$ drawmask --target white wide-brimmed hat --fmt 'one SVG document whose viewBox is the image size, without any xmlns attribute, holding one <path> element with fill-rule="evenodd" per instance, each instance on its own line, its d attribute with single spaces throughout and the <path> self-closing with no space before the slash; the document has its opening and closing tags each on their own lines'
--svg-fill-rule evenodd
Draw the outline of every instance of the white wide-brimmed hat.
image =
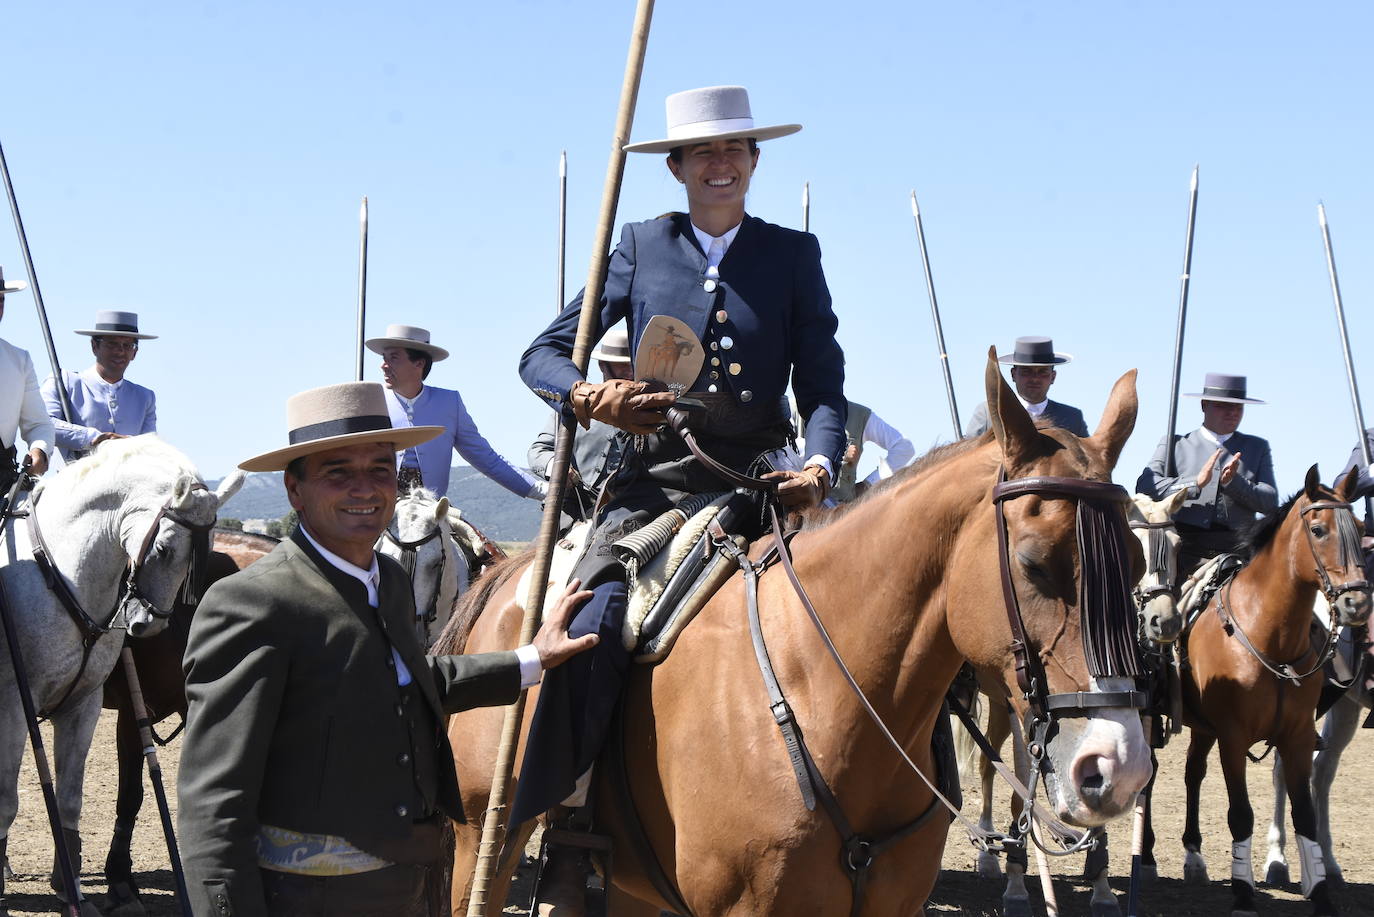
<svg viewBox="0 0 1374 917">
<path fill-rule="evenodd" d="M 614 363 L 631 363 L 628 334 L 623 327 L 616 327 L 605 334 L 591 354 L 592 359 Z"/>
<path fill-rule="evenodd" d="M 254 472 L 282 470 L 296 458 L 349 445 L 375 443 L 390 443 L 399 451 L 433 439 L 445 431 L 442 426 L 420 426 L 397 428 L 392 426 L 382 384 L 370 382 L 349 382 L 309 390 L 292 396 L 287 403 L 288 446 L 240 462 L 238 468 Z"/>
<path fill-rule="evenodd" d="M 78 329 L 75 333 L 88 336 L 123 336 L 138 339 L 156 339 L 157 335 L 140 333 L 137 313 L 121 311 L 97 311 L 93 329 Z"/>
<path fill-rule="evenodd" d="M 399 324 L 388 325 L 384 336 L 365 340 L 365 346 L 377 354 L 382 354 L 387 347 L 400 347 L 427 352 L 435 362 L 445 359 L 450 355 L 448 351 L 430 343 L 430 332 L 424 328 Z"/>
<path fill-rule="evenodd" d="M 666 108 L 668 135 L 666 139 L 628 144 L 623 148 L 628 152 L 665 153 L 677 147 L 719 140 L 751 138 L 759 142 L 795 133 L 803 129 L 799 123 L 759 127 L 754 124 L 747 90 L 741 86 L 715 86 L 678 92 L 667 97 Z"/>
<path fill-rule="evenodd" d="M 0 266 L 0 294 L 7 294 L 25 290 L 29 284 L 25 281 L 7 281 L 4 279 L 3 266 Z"/>
</svg>

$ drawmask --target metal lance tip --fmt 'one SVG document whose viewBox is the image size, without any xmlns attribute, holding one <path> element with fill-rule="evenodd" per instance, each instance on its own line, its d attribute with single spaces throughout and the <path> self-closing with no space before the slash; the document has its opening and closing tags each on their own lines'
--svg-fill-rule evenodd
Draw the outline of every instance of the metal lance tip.
<svg viewBox="0 0 1374 917">
<path fill-rule="evenodd" d="M 917 199 L 914 189 L 913 189 L 910 194 L 912 212 L 914 217 L 918 218 L 920 217 Z"/>
<path fill-rule="evenodd" d="M 1195 163 L 1191 178 L 1190 187 L 1190 191 L 1196 191 L 1198 186 L 1198 181 L 1199 165 Z"/>
<path fill-rule="evenodd" d="M 360 210 L 360 223 L 364 226 L 366 226 L 368 219 L 368 201 L 366 195 L 362 199 Z"/>
<path fill-rule="evenodd" d="M 803 206 L 809 206 L 809 182 L 805 182 L 804 185 L 802 198 Z"/>
<path fill-rule="evenodd" d="M 1323 203 L 1319 201 L 1318 208 L 1319 225 L 1324 228 L 1327 226 L 1327 221 Z"/>
<path fill-rule="evenodd" d="M 567 155 L 565 150 L 560 153 L 559 174 L 560 178 L 566 178 L 567 174 Z"/>
</svg>

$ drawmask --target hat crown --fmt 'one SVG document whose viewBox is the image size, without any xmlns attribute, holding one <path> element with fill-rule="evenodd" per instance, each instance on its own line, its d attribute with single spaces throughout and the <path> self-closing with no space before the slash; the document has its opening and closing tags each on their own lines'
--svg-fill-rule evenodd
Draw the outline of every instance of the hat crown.
<svg viewBox="0 0 1374 917">
<path fill-rule="evenodd" d="M 389 428 L 391 424 L 383 386 L 374 382 L 348 382 L 313 389 L 293 395 L 287 400 L 287 426 L 293 443 L 345 433 Z M 302 431 L 312 431 L 307 435 L 302 436 Z M 341 429 L 347 425 L 353 429 Z M 331 433 L 326 427 L 334 428 Z"/>
<path fill-rule="evenodd" d="M 742 129 L 752 126 L 753 122 L 748 93 L 744 86 L 717 86 L 681 91 L 668 96 L 665 103 L 667 124 L 670 137 L 692 132 L 693 126 L 713 122 L 743 122 L 731 129 Z"/>
<path fill-rule="evenodd" d="M 1242 375 L 1209 372 L 1205 374 L 1204 387 L 1204 393 L 1212 393 L 1226 395 L 1233 397 L 1246 397 L 1247 377 Z"/>
<path fill-rule="evenodd" d="M 1016 339 L 1014 351 L 1018 357 L 1045 357 L 1052 358 L 1054 354 L 1053 340 L 1046 336 L 1024 336 Z"/>
<path fill-rule="evenodd" d="M 417 343 L 430 344 L 431 340 L 430 332 L 426 329 L 420 327 L 400 324 L 392 324 L 387 326 L 385 337 L 413 341 Z"/>
</svg>

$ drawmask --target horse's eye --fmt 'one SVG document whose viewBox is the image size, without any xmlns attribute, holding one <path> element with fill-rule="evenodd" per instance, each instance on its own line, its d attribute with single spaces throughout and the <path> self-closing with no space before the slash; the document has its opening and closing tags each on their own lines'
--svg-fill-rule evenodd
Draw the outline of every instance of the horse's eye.
<svg viewBox="0 0 1374 917">
<path fill-rule="evenodd" d="M 1327 532 L 1325 526 L 1321 524 L 1315 524 L 1310 527 L 1311 534 L 1317 538 L 1322 538 L 1326 536 Z"/>
</svg>

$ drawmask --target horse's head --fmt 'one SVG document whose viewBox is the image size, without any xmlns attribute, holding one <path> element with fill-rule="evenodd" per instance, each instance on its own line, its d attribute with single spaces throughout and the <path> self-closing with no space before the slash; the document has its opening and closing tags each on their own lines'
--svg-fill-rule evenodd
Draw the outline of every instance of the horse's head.
<svg viewBox="0 0 1374 917">
<path fill-rule="evenodd" d="M 1059 429 L 1037 426 L 1000 374 L 993 349 L 986 369 L 986 393 L 992 432 L 1000 451 L 1001 483 L 995 485 L 987 515 L 997 526 L 996 574 L 987 579 L 982 592 L 993 609 L 980 617 L 990 632 L 1002 635 L 976 664 L 1000 676 L 1023 723 L 1032 758 L 1045 782 L 1048 797 L 1058 817 L 1083 827 L 1100 825 L 1128 811 L 1152 772 L 1140 715 L 1143 698 L 1135 689 L 1140 670 L 1136 640 L 1136 617 L 1129 593 L 1141 564 L 1140 544 L 1126 533 L 1126 491 L 1110 483 L 1110 474 L 1133 427 L 1136 413 L 1135 371 L 1128 372 L 1115 384 L 1097 431 L 1085 440 Z"/>
<path fill-rule="evenodd" d="M 465 563 L 453 539 L 449 517 L 451 509 L 447 496 L 436 500 L 431 492 L 416 488 L 403 495 L 397 505 L 394 528 L 383 533 L 377 544 L 378 551 L 398 561 L 411 577 L 420 635 L 424 639 L 429 629 L 436 637 L 443 624 L 432 627 L 440 618 L 446 619 L 459 591 L 459 580 L 466 577 Z"/>
<path fill-rule="evenodd" d="M 1302 534 L 1294 533 L 1293 538 L 1306 540 L 1307 550 L 1299 544 L 1290 544 L 1291 556 L 1299 561 L 1295 566 L 1302 581 L 1320 587 L 1342 625 L 1362 625 L 1368 621 L 1371 611 L 1371 586 L 1367 579 L 1361 547 L 1361 528 L 1349 501 L 1356 491 L 1358 480 L 1358 468 L 1352 468 L 1333 490 L 1322 485 L 1317 465 L 1313 465 L 1308 471 L 1303 490 L 1290 510 L 1290 518 L 1296 519 Z M 1313 563 L 1305 563 L 1301 560 L 1310 554 Z"/>
<path fill-rule="evenodd" d="M 169 493 L 148 489 L 136 490 L 130 494 L 143 494 L 149 502 L 123 516 L 120 537 L 130 563 L 124 599 L 124 617 L 129 635 L 133 637 L 151 636 L 161 631 L 170 616 L 179 591 L 183 600 L 195 604 L 208 560 L 211 531 L 215 523 L 221 494 L 230 495 L 242 482 L 242 473 L 230 476 L 217 492 L 210 492 L 193 471 L 183 469 L 178 471 Z"/>
<path fill-rule="evenodd" d="M 1159 643 L 1172 643 L 1182 630 L 1183 620 L 1178 608 L 1178 592 L 1175 585 L 1180 539 L 1172 518 L 1188 496 L 1185 488 L 1162 500 L 1156 501 L 1144 494 L 1135 494 L 1127 508 L 1129 526 L 1141 545 L 1145 564 L 1144 572 L 1134 589 L 1142 632 L 1148 638 Z"/>
</svg>

